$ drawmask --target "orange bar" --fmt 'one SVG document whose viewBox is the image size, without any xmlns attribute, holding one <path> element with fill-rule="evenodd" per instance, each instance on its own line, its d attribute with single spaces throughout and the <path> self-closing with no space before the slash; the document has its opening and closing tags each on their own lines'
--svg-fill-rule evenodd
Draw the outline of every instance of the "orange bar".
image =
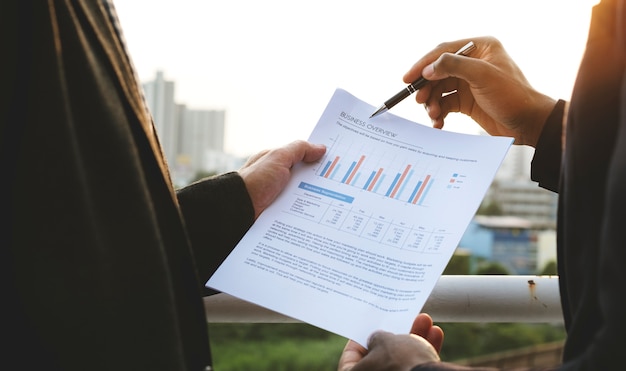
<svg viewBox="0 0 626 371">
<path fill-rule="evenodd" d="M 361 165 L 365 158 L 365 157 L 366 156 L 362 155 L 359 160 L 357 164 L 350 175 L 346 182 L 348 185 L 351 182 L 354 176 Z"/>
<path fill-rule="evenodd" d="M 372 191 L 373 188 L 375 184 L 379 178 L 383 171 L 383 168 L 379 168 L 379 169 L 376 174 L 374 178 L 368 188 L 367 191 Z"/>
<path fill-rule="evenodd" d="M 390 198 L 394 198 L 396 194 L 402 183 L 406 177 L 411 167 L 411 165 L 407 165 L 401 177 L 393 190 L 393 191 L 390 196 Z"/>
<path fill-rule="evenodd" d="M 339 156 L 336 156 L 331 165 L 324 176 L 326 178 L 328 178 L 330 174 L 331 174 L 339 159 Z"/>
</svg>

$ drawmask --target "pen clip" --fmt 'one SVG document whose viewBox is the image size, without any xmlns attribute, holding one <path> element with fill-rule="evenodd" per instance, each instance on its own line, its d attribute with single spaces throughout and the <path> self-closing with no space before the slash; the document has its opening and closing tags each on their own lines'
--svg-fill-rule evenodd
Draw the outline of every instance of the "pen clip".
<svg viewBox="0 0 626 371">
<path fill-rule="evenodd" d="M 476 45 L 472 42 L 474 41 L 470 41 L 454 54 L 466 56 L 474 50 L 476 49 Z"/>
</svg>

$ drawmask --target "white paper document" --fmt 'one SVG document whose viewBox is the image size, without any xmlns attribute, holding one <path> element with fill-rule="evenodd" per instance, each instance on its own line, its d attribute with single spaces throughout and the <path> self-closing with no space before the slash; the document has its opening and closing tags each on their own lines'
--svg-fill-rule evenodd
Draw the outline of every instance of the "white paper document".
<svg viewBox="0 0 626 371">
<path fill-rule="evenodd" d="M 408 333 L 414 318 L 421 310 L 482 200 L 512 142 L 512 138 L 459 134 L 431 128 L 388 113 L 369 119 L 375 108 L 343 90 L 337 89 L 309 138 L 309 142 L 326 144 L 327 152 L 319 162 L 295 166 L 291 181 L 278 198 L 259 218 L 208 282 L 207 286 L 354 340 L 365 346 L 370 333 L 380 329 L 396 333 Z"/>
</svg>

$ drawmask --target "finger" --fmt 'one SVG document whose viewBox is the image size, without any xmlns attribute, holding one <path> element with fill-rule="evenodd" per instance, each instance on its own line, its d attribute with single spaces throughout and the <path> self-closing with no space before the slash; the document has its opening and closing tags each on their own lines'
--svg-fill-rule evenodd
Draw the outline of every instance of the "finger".
<svg viewBox="0 0 626 371">
<path fill-rule="evenodd" d="M 426 101 L 425 105 L 427 112 L 428 116 L 433 120 L 433 124 L 438 120 L 443 120 L 445 113 L 442 109 L 441 104 L 442 97 L 433 95 Z"/>
<path fill-rule="evenodd" d="M 290 167 L 299 162 L 312 162 L 317 160 L 322 157 L 326 150 L 325 146 L 321 144 L 314 144 L 300 140 L 292 142 L 286 146 L 286 150 L 291 154 L 291 162 Z"/>
<path fill-rule="evenodd" d="M 458 91 L 462 88 L 467 86 L 462 80 L 455 78 L 449 78 L 442 80 L 434 81 L 430 83 L 431 87 L 430 95 L 433 97 L 442 97 L 454 92 Z"/>
<path fill-rule="evenodd" d="M 419 350 L 422 356 L 426 356 L 432 359 L 431 357 L 435 358 L 435 359 L 439 360 L 439 350 L 433 346 L 433 344 L 429 342 L 429 340 L 423 337 L 413 334 L 408 335 L 416 344 L 415 351 Z"/>
<path fill-rule="evenodd" d="M 443 344 L 443 340 L 444 336 L 443 330 L 438 326 L 434 326 L 432 318 L 426 313 L 420 313 L 415 319 L 412 325 L 410 333 L 413 334 L 418 335 L 426 339 L 437 351 L 439 353 Z"/>
<path fill-rule="evenodd" d="M 462 100 L 463 96 L 458 90 L 454 90 L 450 91 L 449 88 L 441 87 L 438 86 L 436 90 L 426 104 L 428 105 L 428 113 L 430 118 L 434 120 L 443 120 L 450 112 L 463 112 L 470 116 L 473 101 L 474 100 L 466 95 L 464 96 L 470 99 Z"/>
<path fill-rule="evenodd" d="M 432 346 L 436 349 L 437 353 L 440 353 L 443 345 L 444 337 L 444 333 L 442 329 L 438 326 L 434 325 L 436 326 L 432 326 L 428 333 L 425 337 Z"/>
<path fill-rule="evenodd" d="M 425 85 L 415 93 L 415 101 L 420 104 L 426 103 L 432 94 L 432 90 L 434 85 L 433 83 L 429 83 Z M 434 82 L 435 84 L 439 82 Z"/>
<path fill-rule="evenodd" d="M 303 156 L 303 161 L 308 163 L 309 162 L 313 162 L 318 160 L 325 154 L 326 150 L 326 146 L 322 144 L 314 144 L 308 143 L 310 148 L 306 151 L 304 158 Z"/>
<path fill-rule="evenodd" d="M 367 349 L 355 342 L 350 339 L 345 346 L 339 361 L 338 364 L 338 371 L 347 371 L 353 368 L 354 365 L 364 358 L 367 353 Z"/>
<path fill-rule="evenodd" d="M 367 347 L 367 349 L 362 355 L 361 359 L 353 365 L 354 367 L 346 369 L 347 368 L 340 369 L 343 370 L 361 371 L 366 370 L 379 370 L 381 362 L 386 362 L 388 354 L 384 350 L 386 349 L 385 344 L 387 342 L 394 336 L 392 333 L 384 331 L 376 331 L 369 336 Z"/>
<path fill-rule="evenodd" d="M 263 150 L 249 157 L 243 166 L 243 167 L 247 167 L 253 164 L 259 160 L 261 158 L 266 155 L 269 151 L 270 150 Z"/>
<path fill-rule="evenodd" d="M 380 330 L 371 334 L 368 340 L 368 349 L 371 349 L 370 350 L 374 348 L 380 344 L 384 344 L 384 343 L 388 338 L 393 336 L 393 334 L 389 332 Z"/>
<path fill-rule="evenodd" d="M 445 79 L 429 85 L 431 85 L 429 89 L 429 97 L 426 99 L 425 103 L 429 117 L 433 120 L 440 120 L 442 121 L 449 112 L 458 112 L 458 108 L 453 105 L 456 102 L 451 95 L 457 92 L 459 88 L 459 79 Z"/>
<path fill-rule="evenodd" d="M 413 321 L 410 333 L 418 335 L 423 337 L 427 337 L 428 333 L 433 325 L 433 321 L 431 317 L 426 313 L 419 313 Z"/>
<path fill-rule="evenodd" d="M 440 97 L 444 94 L 456 90 L 458 85 L 455 79 L 446 79 L 444 80 L 432 81 L 425 85 L 415 93 L 415 98 L 418 103 L 423 103 L 427 101 L 432 97 Z"/>
<path fill-rule="evenodd" d="M 458 78 L 469 82 L 473 81 L 481 81 L 479 76 L 485 71 L 485 68 L 491 66 L 486 62 L 478 58 L 474 58 L 450 53 L 444 53 L 431 63 L 425 66 L 422 72 L 423 76 L 428 80 L 433 81 L 451 78 Z"/>
<path fill-rule="evenodd" d="M 439 103 L 441 111 L 440 115 L 446 116 L 452 112 L 454 113 L 462 111 L 461 106 L 460 94 L 454 92 L 441 98 Z"/>
<path fill-rule="evenodd" d="M 403 77 L 403 81 L 407 83 L 413 82 L 419 78 L 422 74 L 424 67 L 436 60 L 444 53 L 454 53 L 465 44 L 471 40 L 469 39 L 464 39 L 451 42 L 447 42 L 440 44 L 417 61 Z"/>
</svg>

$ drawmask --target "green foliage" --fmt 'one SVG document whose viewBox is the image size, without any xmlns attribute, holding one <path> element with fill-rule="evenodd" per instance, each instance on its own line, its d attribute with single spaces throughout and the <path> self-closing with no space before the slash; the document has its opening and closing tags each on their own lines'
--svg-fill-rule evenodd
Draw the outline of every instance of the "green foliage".
<svg viewBox="0 0 626 371">
<path fill-rule="evenodd" d="M 509 275 L 510 273 L 506 267 L 501 264 L 497 262 L 493 262 L 489 261 L 479 267 L 476 272 L 477 275 Z"/>
<path fill-rule="evenodd" d="M 279 341 L 285 338 L 299 338 L 321 340 L 325 340 L 335 335 L 329 332 L 308 324 L 299 323 L 223 323 L 221 324 L 210 324 L 210 332 L 212 338 L 231 339 L 243 338 L 253 341 Z"/>
<path fill-rule="evenodd" d="M 542 275 L 558 275 L 557 266 L 557 265 L 556 261 L 552 260 L 552 261 L 547 262 L 543 269 L 537 274 Z"/>
<path fill-rule="evenodd" d="M 548 343 L 565 339 L 565 329 L 561 326 L 546 324 L 498 323 L 445 323 L 440 325 L 444 330 L 445 338 L 441 356 L 443 360 L 450 361 L 479 356 L 501 351 L 516 349 L 533 345 Z"/>
<path fill-rule="evenodd" d="M 468 254 L 457 254 L 455 253 L 450 260 L 448 264 L 444 270 L 443 275 L 468 275 L 470 272 L 470 266 L 471 256 Z"/>
<path fill-rule="evenodd" d="M 261 371 L 268 370 L 283 371 L 294 370 L 311 371 L 336 369 L 341 352 L 347 340 L 339 336 L 306 324 L 294 323 L 290 324 L 210 324 L 211 343 L 216 369 L 222 371 L 257 370 Z"/>
<path fill-rule="evenodd" d="M 501 206 L 496 202 L 492 200 L 487 201 L 486 199 L 480 206 L 476 213 L 478 215 L 503 215 L 503 212 Z"/>
<path fill-rule="evenodd" d="M 248 370 L 261 371 L 311 371 L 336 370 L 338 361 L 347 339 L 309 325 L 300 323 L 287 324 L 210 324 L 211 343 L 216 369 L 222 371 Z M 444 361 L 453 361 L 492 353 L 562 340 L 566 337 L 563 326 L 547 324 L 499 323 L 443 323 L 439 324 L 445 332 L 445 338 L 441 356 Z"/>
</svg>

